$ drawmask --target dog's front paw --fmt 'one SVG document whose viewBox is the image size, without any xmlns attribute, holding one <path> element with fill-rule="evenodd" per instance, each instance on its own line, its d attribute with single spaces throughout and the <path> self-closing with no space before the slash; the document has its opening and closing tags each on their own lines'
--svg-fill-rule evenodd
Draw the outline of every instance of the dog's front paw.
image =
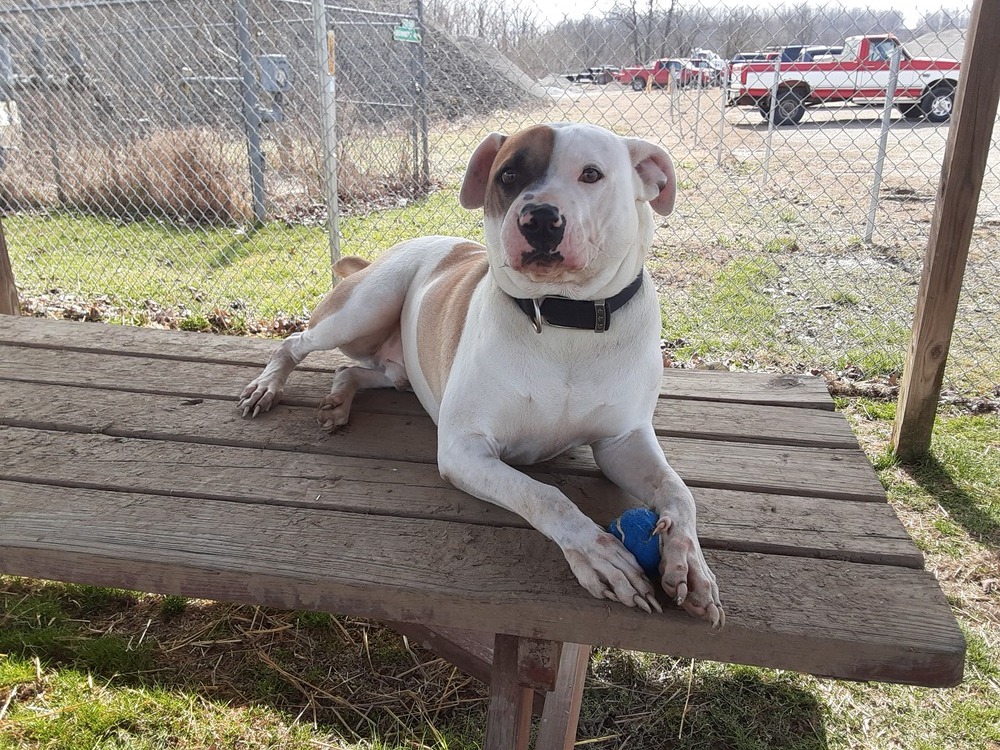
<svg viewBox="0 0 1000 750">
<path fill-rule="evenodd" d="M 661 552 L 660 571 L 662 585 L 667 594 L 690 614 L 708 620 L 716 630 L 724 626 L 725 614 L 721 604 L 717 582 L 705 559 L 695 532 L 673 521 L 665 512 L 660 518 L 655 530 L 660 536 Z"/>
<path fill-rule="evenodd" d="M 249 383 L 242 391 L 238 403 L 238 407 L 241 411 L 243 417 L 255 417 L 262 411 L 266 412 L 279 401 L 283 391 L 282 387 L 269 378 L 260 376 Z"/>
<path fill-rule="evenodd" d="M 639 607 L 647 612 L 662 611 L 653 587 L 632 555 L 618 539 L 594 525 L 594 534 L 587 539 L 585 544 L 563 547 L 563 552 L 572 571 L 582 586 L 595 597 L 620 602 L 630 607 Z"/>
</svg>

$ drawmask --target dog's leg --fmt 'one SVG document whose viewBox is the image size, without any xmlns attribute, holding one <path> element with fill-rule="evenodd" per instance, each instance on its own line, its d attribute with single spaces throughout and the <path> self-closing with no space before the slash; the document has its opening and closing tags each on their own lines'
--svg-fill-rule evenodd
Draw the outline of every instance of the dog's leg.
<svg viewBox="0 0 1000 750">
<path fill-rule="evenodd" d="M 661 610 L 653 588 L 632 556 L 616 538 L 602 529 L 584 514 L 558 489 L 533 479 L 503 462 L 484 436 L 456 433 L 439 438 L 438 462 L 442 476 L 457 487 L 477 497 L 515 512 L 559 546 L 580 584 L 594 596 L 620 602 L 631 607 L 638 607 L 648 612 Z"/>
<path fill-rule="evenodd" d="M 664 590 L 691 614 L 708 619 L 716 629 L 725 623 L 725 614 L 721 606 L 716 578 L 706 563 L 697 535 L 695 503 L 691 492 L 665 459 L 651 425 L 625 435 L 600 441 L 592 446 L 596 462 L 608 478 L 635 497 L 652 504 L 660 519 L 656 528 L 661 538 L 661 558 L 660 571 Z"/>
<path fill-rule="evenodd" d="M 302 340 L 303 332 L 296 332 L 287 337 L 273 353 L 263 371 L 243 389 L 240 395 L 238 406 L 244 417 L 255 417 L 262 411 L 267 411 L 279 401 L 287 378 L 308 353 L 320 347 L 309 347 L 310 339 Z"/>
<path fill-rule="evenodd" d="M 350 410 L 357 391 L 365 389 L 399 387 L 388 372 L 357 366 L 346 366 L 338 369 L 334 379 L 331 393 L 322 399 L 317 416 L 321 429 L 331 432 L 344 425 L 349 421 Z"/>
<path fill-rule="evenodd" d="M 267 411 L 278 402 L 288 377 L 297 365 L 311 352 L 339 348 L 348 356 L 376 363 L 378 367 L 388 368 L 391 385 L 403 386 L 406 381 L 399 338 L 399 318 L 408 285 L 416 268 L 416 263 L 408 262 L 407 254 L 388 254 L 385 262 L 362 267 L 339 282 L 318 305 L 311 316 L 309 329 L 287 337 L 274 352 L 264 370 L 242 390 L 238 404 L 243 416 L 256 417 L 261 411 Z M 361 380 L 354 390 L 365 385 Z M 345 415 L 351 405 L 348 399 Z"/>
</svg>

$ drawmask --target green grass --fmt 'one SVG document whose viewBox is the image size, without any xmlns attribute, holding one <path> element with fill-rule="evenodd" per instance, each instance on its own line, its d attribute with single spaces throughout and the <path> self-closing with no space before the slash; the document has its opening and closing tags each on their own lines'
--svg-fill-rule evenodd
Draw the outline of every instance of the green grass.
<svg viewBox="0 0 1000 750">
<path fill-rule="evenodd" d="M 0 728 L 0 748 L 24 750 L 55 748 L 173 748 L 183 750 L 210 747 L 364 750 L 471 750 L 480 746 L 485 718 L 485 690 L 446 664 L 372 623 L 322 614 L 285 612 L 4 577 L 0 577 L 0 705 L 11 699 Z M 602 649 L 592 656 L 578 737 L 597 750 L 620 748 L 706 750 L 993 750 L 1000 746 L 1000 594 L 984 586 L 998 577 L 997 552 L 1000 547 L 1000 418 L 942 412 L 929 459 L 912 467 L 899 464 L 887 451 L 894 404 L 864 399 L 838 399 L 838 408 L 849 417 L 905 525 L 925 551 L 929 571 L 937 575 L 968 640 L 965 681 L 948 690 L 828 680 L 787 672 Z"/>
<path fill-rule="evenodd" d="M 331 286 L 329 253 L 325 226 L 294 226 L 274 221 L 255 231 L 240 227 L 186 228 L 154 220 L 126 223 L 95 217 L 70 214 L 16 214 L 3 219 L 18 283 L 24 296 L 34 296 L 52 289 L 71 291 L 87 301 L 103 296 L 125 311 L 116 322 L 143 324 L 151 319 L 145 300 L 181 311 L 181 317 L 191 318 L 183 327 L 192 330 L 207 330 L 220 308 L 238 321 L 306 314 Z M 456 214 L 454 191 L 439 191 L 414 206 L 385 210 L 375 216 L 351 216 L 341 219 L 342 253 L 371 258 L 404 239 L 445 231 L 474 239 L 482 239 L 480 215 L 469 211 Z"/>
<path fill-rule="evenodd" d="M 774 342 L 778 340 L 777 327 L 780 321 L 779 312 L 771 299 L 760 290 L 769 285 L 781 270 L 769 260 L 742 256 L 726 264 L 707 283 L 692 290 L 684 297 L 665 295 L 661 310 L 664 335 L 668 340 L 685 342 L 673 348 L 678 358 L 725 356 L 733 352 L 746 352 L 752 357 L 766 357 L 775 355 Z"/>
</svg>

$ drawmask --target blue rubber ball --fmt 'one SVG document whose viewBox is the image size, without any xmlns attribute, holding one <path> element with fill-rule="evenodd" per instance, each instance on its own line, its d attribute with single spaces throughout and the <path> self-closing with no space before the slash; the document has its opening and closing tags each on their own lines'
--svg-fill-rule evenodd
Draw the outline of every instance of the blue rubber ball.
<svg viewBox="0 0 1000 750">
<path fill-rule="evenodd" d="M 659 578 L 660 544 L 659 536 L 653 533 L 658 520 L 658 515 L 648 508 L 634 508 L 627 511 L 610 523 L 607 530 L 622 542 L 625 547 L 634 555 L 640 566 L 651 580 L 655 581 Z"/>
</svg>

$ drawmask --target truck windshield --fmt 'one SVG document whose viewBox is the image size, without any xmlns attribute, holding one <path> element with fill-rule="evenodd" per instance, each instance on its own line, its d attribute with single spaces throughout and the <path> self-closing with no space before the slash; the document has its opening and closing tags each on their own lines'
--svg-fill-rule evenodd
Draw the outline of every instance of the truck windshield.
<svg viewBox="0 0 1000 750">
<path fill-rule="evenodd" d="M 885 61 L 890 59 L 896 47 L 895 41 L 891 39 L 886 39 L 875 42 L 874 40 L 869 52 L 869 60 L 878 61 Z"/>
<path fill-rule="evenodd" d="M 853 37 L 845 40 L 843 51 L 837 58 L 841 60 L 854 60 L 858 59 L 860 48 L 861 38 L 857 37 Z"/>
</svg>

